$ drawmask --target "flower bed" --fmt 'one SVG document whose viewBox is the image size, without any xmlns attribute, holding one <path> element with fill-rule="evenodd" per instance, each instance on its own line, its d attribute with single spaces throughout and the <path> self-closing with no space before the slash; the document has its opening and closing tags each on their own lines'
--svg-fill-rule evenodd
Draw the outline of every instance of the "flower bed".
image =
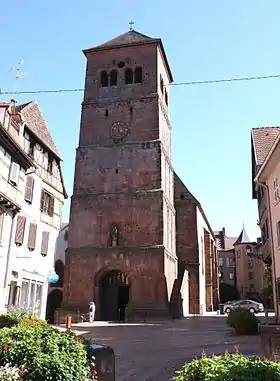
<svg viewBox="0 0 280 381">
<path fill-rule="evenodd" d="M 97 379 L 96 371 L 95 371 L 92 358 L 90 358 L 86 342 L 80 337 L 71 332 L 61 332 L 49 326 L 43 321 L 30 315 L 30 313 L 14 311 L 1 316 L 2 327 L 0 330 L 0 367 L 0 381 L 24 380 L 29 381 L 56 381 L 60 380 L 67 381 L 83 381 Z"/>
<path fill-rule="evenodd" d="M 184 365 L 181 370 L 178 371 L 173 379 L 175 381 L 256 381 L 280 381 L 280 363 L 266 360 L 259 358 L 249 358 L 237 353 L 235 354 L 226 354 L 223 356 L 214 356 L 210 357 L 204 356 L 199 360 L 195 360 Z"/>
</svg>

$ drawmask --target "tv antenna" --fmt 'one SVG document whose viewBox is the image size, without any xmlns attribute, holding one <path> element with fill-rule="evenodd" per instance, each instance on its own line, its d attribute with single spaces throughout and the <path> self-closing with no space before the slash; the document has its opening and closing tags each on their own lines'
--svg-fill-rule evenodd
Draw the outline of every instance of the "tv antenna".
<svg viewBox="0 0 280 381">
<path fill-rule="evenodd" d="M 26 73 L 22 72 L 21 68 L 24 62 L 24 60 L 20 60 L 17 64 L 17 66 L 13 68 L 11 68 L 11 71 L 15 72 L 15 74 L 13 86 L 13 98 L 15 95 L 16 89 L 18 81 L 24 77 Z"/>
</svg>

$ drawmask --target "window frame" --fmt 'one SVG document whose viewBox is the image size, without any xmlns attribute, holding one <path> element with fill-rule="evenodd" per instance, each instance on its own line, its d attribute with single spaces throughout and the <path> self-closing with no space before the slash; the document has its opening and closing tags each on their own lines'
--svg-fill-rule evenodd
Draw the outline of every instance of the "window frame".
<svg viewBox="0 0 280 381">
<path fill-rule="evenodd" d="M 280 247 L 280 222 L 279 220 L 276 224 L 276 228 L 277 240 L 277 247 Z"/>
<path fill-rule="evenodd" d="M 40 208 L 41 212 L 51 217 L 53 217 L 54 213 L 54 205 L 55 199 L 53 195 L 49 192 L 44 189 L 42 189 L 41 194 L 41 203 Z M 47 209 L 45 206 L 46 200 L 46 196 L 49 197 L 49 205 Z"/>
<path fill-rule="evenodd" d="M 0 247 L 3 243 L 4 230 L 5 218 L 5 210 L 0 207 Z"/>
<path fill-rule="evenodd" d="M 274 200 L 276 203 L 279 202 L 280 198 L 280 194 L 279 187 L 278 177 L 275 177 L 273 181 L 273 186 L 274 196 Z"/>
</svg>

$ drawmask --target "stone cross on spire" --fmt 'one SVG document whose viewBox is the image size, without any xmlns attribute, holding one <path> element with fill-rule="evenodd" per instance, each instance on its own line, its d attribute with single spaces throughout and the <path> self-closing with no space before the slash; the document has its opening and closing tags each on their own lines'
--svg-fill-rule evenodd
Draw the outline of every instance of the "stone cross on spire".
<svg viewBox="0 0 280 381">
<path fill-rule="evenodd" d="M 129 23 L 130 27 L 130 31 L 134 30 L 133 29 L 134 22 L 132 21 Z"/>
</svg>

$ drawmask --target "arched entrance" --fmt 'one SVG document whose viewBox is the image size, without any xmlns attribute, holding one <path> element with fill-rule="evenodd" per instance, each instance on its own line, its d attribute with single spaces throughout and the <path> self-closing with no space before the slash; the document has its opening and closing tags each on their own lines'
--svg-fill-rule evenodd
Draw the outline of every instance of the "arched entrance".
<svg viewBox="0 0 280 381">
<path fill-rule="evenodd" d="M 100 314 L 101 320 L 108 321 L 125 321 L 125 312 L 129 299 L 129 286 L 127 276 L 121 271 L 116 270 L 112 270 L 104 274 L 100 281 Z"/>
<path fill-rule="evenodd" d="M 50 323 L 54 323 L 54 320 L 55 310 L 61 307 L 62 302 L 63 298 L 63 293 L 61 289 L 54 289 L 48 296 L 47 301 L 46 316 L 46 320 Z"/>
</svg>

